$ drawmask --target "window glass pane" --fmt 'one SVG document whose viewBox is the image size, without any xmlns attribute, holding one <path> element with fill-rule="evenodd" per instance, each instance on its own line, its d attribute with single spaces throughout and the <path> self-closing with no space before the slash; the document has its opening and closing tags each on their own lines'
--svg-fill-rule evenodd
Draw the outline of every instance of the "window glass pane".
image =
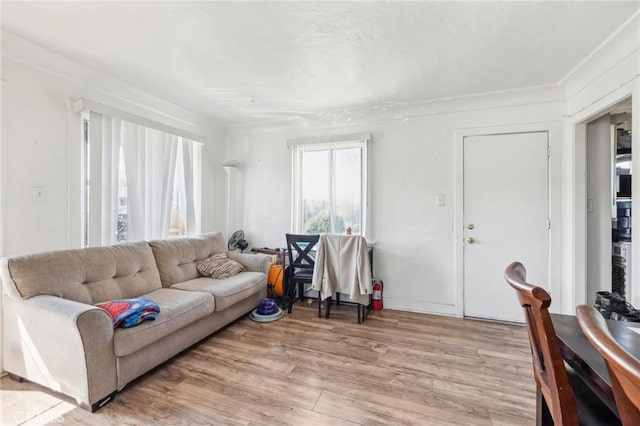
<svg viewBox="0 0 640 426">
<path fill-rule="evenodd" d="M 329 151 L 325 150 L 318 151 L 303 151 L 301 161 L 302 178 L 301 187 L 302 211 L 302 231 L 308 233 L 325 233 L 330 232 L 329 225 L 329 183 L 330 185 Z"/>
<path fill-rule="evenodd" d="M 352 234 L 361 234 L 362 202 L 362 186 L 361 182 L 362 174 L 362 148 L 347 148 L 333 150 L 334 160 L 335 204 L 335 215 L 334 232 L 340 234 L 344 234 L 347 227 L 352 227 Z"/>
</svg>

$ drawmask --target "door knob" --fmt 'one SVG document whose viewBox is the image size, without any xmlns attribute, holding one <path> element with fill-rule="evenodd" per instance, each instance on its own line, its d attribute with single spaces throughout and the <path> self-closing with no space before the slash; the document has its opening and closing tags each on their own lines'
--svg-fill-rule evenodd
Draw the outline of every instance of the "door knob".
<svg viewBox="0 0 640 426">
<path fill-rule="evenodd" d="M 468 237 L 467 236 L 466 241 L 468 244 L 473 244 L 475 241 L 473 237 Z"/>
<path fill-rule="evenodd" d="M 468 224 L 466 227 L 468 228 L 466 229 L 472 230 L 476 227 L 472 224 Z"/>
</svg>

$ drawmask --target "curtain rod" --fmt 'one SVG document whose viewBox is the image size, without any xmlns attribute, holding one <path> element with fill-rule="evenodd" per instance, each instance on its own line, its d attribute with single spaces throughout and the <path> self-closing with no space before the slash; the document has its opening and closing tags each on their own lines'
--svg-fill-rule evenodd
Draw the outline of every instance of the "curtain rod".
<svg viewBox="0 0 640 426">
<path fill-rule="evenodd" d="M 130 122 L 158 130 L 188 139 L 202 143 L 206 143 L 206 137 L 187 131 L 150 119 L 134 114 L 123 111 L 103 104 L 85 99 L 74 100 L 74 108 L 75 112 L 87 111 L 91 111 L 118 118 Z"/>
</svg>

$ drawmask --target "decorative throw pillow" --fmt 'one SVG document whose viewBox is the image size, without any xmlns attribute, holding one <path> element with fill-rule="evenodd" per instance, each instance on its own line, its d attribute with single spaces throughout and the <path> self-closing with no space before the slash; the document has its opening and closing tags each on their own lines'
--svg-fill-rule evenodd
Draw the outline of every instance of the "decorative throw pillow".
<svg viewBox="0 0 640 426">
<path fill-rule="evenodd" d="M 244 266 L 228 257 L 226 253 L 220 253 L 200 262 L 196 266 L 197 269 L 202 275 L 217 279 L 225 279 L 245 271 Z"/>
</svg>

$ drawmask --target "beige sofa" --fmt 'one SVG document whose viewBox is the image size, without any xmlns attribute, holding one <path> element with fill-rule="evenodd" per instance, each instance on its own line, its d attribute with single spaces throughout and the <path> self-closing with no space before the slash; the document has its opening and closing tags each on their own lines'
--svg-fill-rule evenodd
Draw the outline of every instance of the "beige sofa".
<svg viewBox="0 0 640 426">
<path fill-rule="evenodd" d="M 225 240 L 220 233 L 209 233 L 197 237 L 163 240 L 33 254 L 2 259 L 0 270 L 3 286 L 2 334 L 4 368 L 15 378 L 24 378 L 73 397 L 83 408 L 93 411 L 107 403 L 129 382 L 253 309 L 266 295 L 266 281 L 269 264 L 268 255 L 229 253 L 230 257 L 244 264 L 246 271 L 223 281 L 200 276 L 195 263 L 226 250 Z M 120 298 L 146 297 L 156 302 L 162 310 L 156 319 L 128 329 L 113 329 L 110 316 L 93 304 Z"/>
</svg>

